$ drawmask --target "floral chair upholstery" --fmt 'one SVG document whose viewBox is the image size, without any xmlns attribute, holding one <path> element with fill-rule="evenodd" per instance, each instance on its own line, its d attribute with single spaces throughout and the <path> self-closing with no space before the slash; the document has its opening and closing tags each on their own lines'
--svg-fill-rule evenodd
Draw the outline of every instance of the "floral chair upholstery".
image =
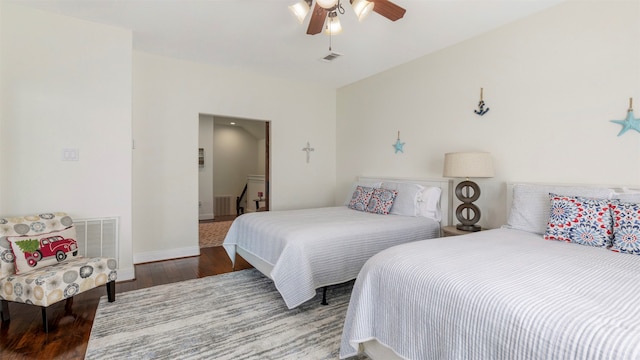
<svg viewBox="0 0 640 360">
<path fill-rule="evenodd" d="M 77 251 L 71 256 L 52 256 L 50 262 L 54 261 L 50 266 L 46 263 L 38 268 L 30 269 L 26 272 L 16 274 L 18 256 L 26 257 L 23 253 L 14 251 L 11 241 L 15 238 L 26 237 L 34 237 L 64 231 L 75 239 L 75 230 L 72 219 L 65 213 L 57 212 L 29 216 L 0 218 L 0 298 L 3 321 L 9 321 L 9 301 L 30 304 L 42 307 L 43 329 L 48 333 L 48 324 L 46 312 L 47 307 L 62 300 L 67 299 L 66 309 L 70 310 L 73 295 L 104 285 L 107 287 L 108 302 L 115 302 L 115 281 L 117 277 L 117 261 L 112 258 L 85 258 L 77 255 Z M 39 255 L 38 260 L 42 260 L 43 255 Z"/>
</svg>

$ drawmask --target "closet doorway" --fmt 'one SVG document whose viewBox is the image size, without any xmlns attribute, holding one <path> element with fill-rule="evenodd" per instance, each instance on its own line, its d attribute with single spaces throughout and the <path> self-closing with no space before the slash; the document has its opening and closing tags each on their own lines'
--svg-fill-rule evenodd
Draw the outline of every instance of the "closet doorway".
<svg viewBox="0 0 640 360">
<path fill-rule="evenodd" d="M 269 180 L 270 144 L 270 125 L 269 121 L 203 114 L 199 115 L 198 167 L 199 171 L 199 221 L 208 221 L 231 220 L 236 216 L 243 213 L 268 210 L 270 194 Z"/>
</svg>

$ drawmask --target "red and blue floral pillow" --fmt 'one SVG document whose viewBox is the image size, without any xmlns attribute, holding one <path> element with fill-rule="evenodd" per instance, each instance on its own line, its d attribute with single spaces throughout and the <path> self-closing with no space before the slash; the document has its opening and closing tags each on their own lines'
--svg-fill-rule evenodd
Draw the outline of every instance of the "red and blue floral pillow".
<svg viewBox="0 0 640 360">
<path fill-rule="evenodd" d="M 570 242 L 590 246 L 607 248 L 611 246 L 614 238 L 613 229 L 613 220 L 611 210 L 612 205 L 608 199 L 596 199 L 574 196 L 566 196 L 550 194 L 550 201 L 551 205 L 548 225 L 544 237 L 545 240 L 553 240 Z"/>
<path fill-rule="evenodd" d="M 365 211 L 374 192 L 374 188 L 370 187 L 366 187 L 358 185 L 353 193 L 352 198 L 348 205 L 349 208 L 360 211 Z"/>
<path fill-rule="evenodd" d="M 373 193 L 365 211 L 373 213 L 387 215 L 390 211 L 393 205 L 393 203 L 398 193 L 397 190 L 386 189 L 380 188 L 376 188 Z"/>
<path fill-rule="evenodd" d="M 611 250 L 617 252 L 640 255 L 640 204 L 634 203 L 625 203 L 614 200 L 611 205 L 613 217 L 613 230 L 614 238 Z"/>
</svg>

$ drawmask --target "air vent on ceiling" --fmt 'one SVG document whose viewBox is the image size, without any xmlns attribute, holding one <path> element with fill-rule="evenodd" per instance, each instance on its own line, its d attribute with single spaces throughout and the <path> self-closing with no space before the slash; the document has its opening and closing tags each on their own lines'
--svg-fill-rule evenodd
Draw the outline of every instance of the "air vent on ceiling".
<svg viewBox="0 0 640 360">
<path fill-rule="evenodd" d="M 338 58 L 338 57 L 342 56 L 342 54 L 334 52 L 330 52 L 329 54 L 325 56 L 321 59 L 320 60 L 324 62 L 331 62 Z"/>
</svg>

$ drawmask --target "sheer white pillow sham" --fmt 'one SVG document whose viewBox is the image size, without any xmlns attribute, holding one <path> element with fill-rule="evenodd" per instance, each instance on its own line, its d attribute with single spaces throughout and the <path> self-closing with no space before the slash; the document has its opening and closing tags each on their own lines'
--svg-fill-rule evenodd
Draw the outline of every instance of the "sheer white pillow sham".
<svg viewBox="0 0 640 360">
<path fill-rule="evenodd" d="M 420 184 L 410 183 L 383 182 L 381 187 L 399 191 L 397 195 L 390 213 L 392 214 L 406 216 L 419 216 L 429 218 L 439 222 L 442 218 L 441 214 L 440 205 L 441 190 L 439 187 L 431 186 L 426 187 Z"/>
<path fill-rule="evenodd" d="M 610 199 L 614 192 L 611 188 L 599 187 L 575 186 L 551 185 L 527 184 L 515 184 L 513 187 L 513 194 L 511 208 L 508 217 L 507 224 L 503 227 L 539 234 L 545 233 L 550 213 L 550 208 L 549 193 L 554 193 L 569 196 L 578 196 L 602 199 Z"/>
<path fill-rule="evenodd" d="M 392 190 L 397 190 L 398 193 L 393 203 L 390 214 L 417 217 L 419 209 L 418 202 L 421 197 L 421 192 L 424 188 L 424 186 L 413 183 L 383 182 L 381 185 L 382 188 Z"/>
<path fill-rule="evenodd" d="M 419 211 L 418 212 L 418 216 L 427 217 L 439 222 L 442 220 L 442 214 L 440 206 L 440 201 L 442 189 L 438 187 L 426 187 L 421 191 L 420 198 L 418 202 Z"/>
</svg>

